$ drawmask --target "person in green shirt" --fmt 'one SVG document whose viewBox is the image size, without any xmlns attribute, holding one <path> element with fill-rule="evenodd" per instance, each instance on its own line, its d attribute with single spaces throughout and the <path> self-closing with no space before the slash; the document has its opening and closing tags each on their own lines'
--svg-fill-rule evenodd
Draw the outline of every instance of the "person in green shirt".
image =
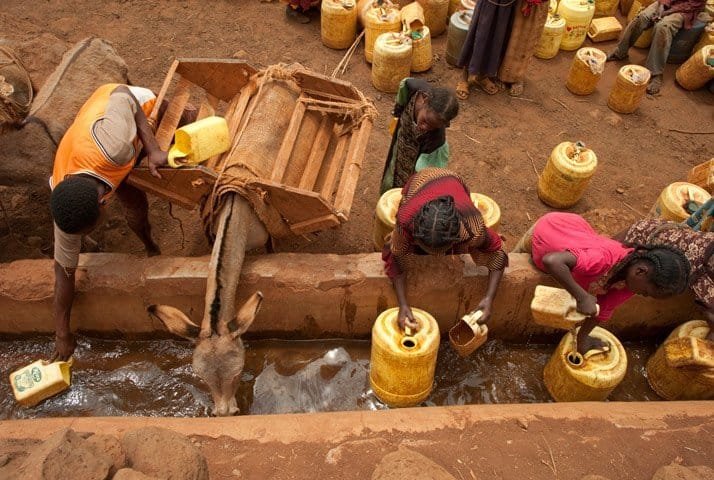
<svg viewBox="0 0 714 480">
<path fill-rule="evenodd" d="M 386 160 L 381 184 L 380 195 L 390 189 L 403 187 L 411 175 L 427 167 L 446 168 L 449 157 L 449 148 L 446 139 L 446 129 L 458 113 L 458 103 L 455 92 L 450 89 L 432 86 L 424 80 L 413 78 L 404 78 L 400 84 L 393 113 L 396 124 L 392 133 L 391 145 Z"/>
</svg>

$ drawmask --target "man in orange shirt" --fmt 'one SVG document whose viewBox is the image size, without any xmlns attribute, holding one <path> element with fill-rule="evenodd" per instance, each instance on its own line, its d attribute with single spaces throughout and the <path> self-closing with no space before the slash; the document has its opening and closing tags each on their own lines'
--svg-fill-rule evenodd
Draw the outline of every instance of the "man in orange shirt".
<svg viewBox="0 0 714 480">
<path fill-rule="evenodd" d="M 111 196 L 116 194 L 124 208 L 128 224 L 144 244 L 149 256 L 160 254 L 159 247 L 152 241 L 148 219 L 148 200 L 143 192 L 123 182 L 135 165 L 141 148 L 147 155 L 148 167 L 153 175 L 160 178 L 157 167 L 167 163 L 167 153 L 159 148 L 147 119 L 157 98 L 149 89 L 117 84 L 107 84 L 98 88 L 84 104 L 59 144 L 50 181 L 52 191 L 50 203 L 54 224 L 54 265 L 55 279 L 54 302 L 54 318 L 56 334 L 55 357 L 65 361 L 71 356 L 76 346 L 74 337 L 70 330 L 70 318 L 75 286 L 75 271 L 78 264 L 82 236 L 93 230 L 99 223 L 102 207 Z"/>
</svg>

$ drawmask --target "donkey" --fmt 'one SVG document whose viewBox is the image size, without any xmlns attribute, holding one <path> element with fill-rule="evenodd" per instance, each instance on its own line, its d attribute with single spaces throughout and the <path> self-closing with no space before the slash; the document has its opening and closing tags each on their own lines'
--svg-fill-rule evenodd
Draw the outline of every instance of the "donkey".
<svg viewBox="0 0 714 480">
<path fill-rule="evenodd" d="M 229 194 L 219 213 L 216 236 L 209 265 L 204 315 L 200 327 L 174 306 L 152 305 L 148 307 L 149 314 L 161 321 L 170 332 L 195 342 L 192 365 L 194 370 L 209 387 L 214 401 L 213 416 L 232 416 L 239 411 L 235 397 L 244 363 L 245 351 L 240 337 L 250 326 L 258 313 L 263 297 L 261 292 L 254 293 L 236 314 L 236 291 L 246 251 L 265 245 L 268 239 L 268 233 L 248 202 L 237 194 Z"/>
</svg>

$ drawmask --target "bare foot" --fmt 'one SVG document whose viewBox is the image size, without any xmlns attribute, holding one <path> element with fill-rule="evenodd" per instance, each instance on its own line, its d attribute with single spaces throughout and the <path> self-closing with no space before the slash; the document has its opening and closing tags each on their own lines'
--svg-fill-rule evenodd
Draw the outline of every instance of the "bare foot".
<svg viewBox="0 0 714 480">
<path fill-rule="evenodd" d="M 654 75 L 651 79 L 646 89 L 648 94 L 653 95 L 657 94 L 660 90 L 662 85 L 662 75 Z"/>
<path fill-rule="evenodd" d="M 461 100 L 465 100 L 468 98 L 469 94 L 469 85 L 467 81 L 461 80 L 457 82 L 456 89 L 456 94 L 457 98 Z"/>
</svg>

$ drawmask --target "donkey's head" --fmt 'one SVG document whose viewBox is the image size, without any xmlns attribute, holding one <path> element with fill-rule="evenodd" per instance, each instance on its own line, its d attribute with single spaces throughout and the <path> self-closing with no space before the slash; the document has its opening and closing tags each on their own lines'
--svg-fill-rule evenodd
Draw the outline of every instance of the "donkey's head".
<svg viewBox="0 0 714 480">
<path fill-rule="evenodd" d="M 149 314 L 160 320 L 170 332 L 195 342 L 192 365 L 195 372 L 209 386 L 214 402 L 213 416 L 227 416 L 236 414 L 239 410 L 236 401 L 236 394 L 244 364 L 245 351 L 240 337 L 250 326 L 254 320 L 262 303 L 263 295 L 259 292 L 255 292 L 237 313 L 235 320 L 218 324 L 216 330 L 203 330 L 178 309 L 164 305 L 152 305 L 148 307 Z"/>
</svg>

